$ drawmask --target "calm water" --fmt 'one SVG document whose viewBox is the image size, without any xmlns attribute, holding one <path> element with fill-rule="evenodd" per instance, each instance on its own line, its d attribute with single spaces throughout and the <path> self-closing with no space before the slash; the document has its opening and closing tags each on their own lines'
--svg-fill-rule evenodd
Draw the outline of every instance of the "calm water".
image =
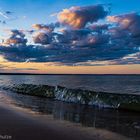
<svg viewBox="0 0 140 140">
<path fill-rule="evenodd" d="M 140 75 L 0 75 L 0 86 L 6 85 L 17 84 L 21 84 L 25 83 L 30 84 L 40 84 L 55 85 L 59 85 L 64 86 L 70 88 L 77 88 L 93 90 L 98 91 L 102 91 L 118 93 L 135 94 L 140 94 Z"/>
<path fill-rule="evenodd" d="M 120 134 L 132 139 L 136 140 L 140 140 L 140 112 L 132 112 L 109 109 L 96 108 L 92 106 L 80 105 L 51 100 L 49 99 L 13 93 L 9 91 L 4 91 L 0 90 L 0 102 L 6 102 L 18 106 L 18 107 L 31 109 L 32 111 L 39 112 L 42 114 L 46 114 L 52 115 L 54 119 L 60 120 L 65 122 L 66 121 L 77 123 L 81 123 L 81 127 L 91 127 L 98 128 L 106 130 Z M 31 84 L 40 84 L 55 85 L 59 85 L 64 86 L 70 88 L 77 88 L 94 90 L 99 91 L 115 92 L 119 93 L 134 94 L 140 94 L 140 75 L 123 75 L 119 76 L 115 75 L 83 75 L 85 76 L 79 75 L 16 75 L 0 75 L 0 87 L 7 85 L 16 84 L 24 84 L 22 83 Z"/>
</svg>

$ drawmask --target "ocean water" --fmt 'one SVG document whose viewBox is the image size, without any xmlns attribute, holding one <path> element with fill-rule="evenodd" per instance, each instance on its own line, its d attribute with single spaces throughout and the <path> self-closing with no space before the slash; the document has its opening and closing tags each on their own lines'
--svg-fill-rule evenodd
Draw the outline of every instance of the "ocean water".
<svg viewBox="0 0 140 140">
<path fill-rule="evenodd" d="M 22 83 L 29 84 L 43 84 L 56 86 L 57 85 L 63 86 L 69 88 L 77 88 L 91 90 L 98 91 L 102 91 L 114 93 L 119 93 L 132 94 L 136 94 L 140 95 L 140 75 L 0 75 L 0 87 L 7 85 L 18 84 L 24 84 Z"/>
<path fill-rule="evenodd" d="M 35 96 L 31 96 L 4 91 L 0 91 L 0 101 L 13 106 L 19 107 L 22 109 L 26 109 L 30 112 L 34 112 L 34 117 L 36 113 L 44 116 L 45 115 L 51 115 L 54 119 L 59 121 L 59 120 L 65 124 L 65 122 L 71 122 L 75 124 L 79 124 L 78 126 L 87 128 L 92 127 L 96 129 L 106 130 L 112 132 L 116 133 L 116 134 L 125 136 L 129 140 L 130 137 L 133 140 L 140 140 L 140 112 L 134 112 L 119 110 L 110 109 L 102 108 L 98 108 L 94 106 L 90 106 L 75 104 L 68 103 L 50 99 L 37 97 Z"/>
<path fill-rule="evenodd" d="M 140 112 L 135 112 L 105 108 L 99 108 L 95 106 L 90 106 L 75 104 L 44 98 L 37 97 L 14 93 L 10 91 L 3 90 L 1 88 L 0 95 L 0 102 L 2 102 L 20 107 L 21 108 L 25 108 L 35 112 L 47 115 L 51 115 L 55 119 L 60 120 L 65 122 L 67 121 L 75 123 L 81 124 L 81 127 L 92 127 L 110 131 L 125 136 L 134 140 L 140 140 Z M 64 86 L 68 88 L 76 88 L 92 90 L 97 91 L 103 91 L 117 93 L 136 94 L 140 95 L 140 75 L 0 75 L 0 87 L 5 87 L 5 86 L 9 85 L 18 84 L 16 85 L 23 84 L 35 84 L 39 85 L 40 84 L 51 85 L 55 86 L 56 85 Z"/>
</svg>

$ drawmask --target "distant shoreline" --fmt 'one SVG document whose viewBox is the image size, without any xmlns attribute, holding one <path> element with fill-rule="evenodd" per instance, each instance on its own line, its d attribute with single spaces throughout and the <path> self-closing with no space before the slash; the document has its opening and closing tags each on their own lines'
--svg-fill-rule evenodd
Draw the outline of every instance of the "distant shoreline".
<svg viewBox="0 0 140 140">
<path fill-rule="evenodd" d="M 41 73 L 0 73 L 0 75 L 92 75 L 99 76 L 106 75 L 104 76 L 109 75 L 116 75 L 121 76 L 121 75 L 125 76 L 129 75 L 129 76 L 133 75 L 131 76 L 136 75 L 140 75 L 140 74 L 61 74 L 57 73 L 59 74 L 55 74 L 51 73 L 53 74 Z"/>
</svg>

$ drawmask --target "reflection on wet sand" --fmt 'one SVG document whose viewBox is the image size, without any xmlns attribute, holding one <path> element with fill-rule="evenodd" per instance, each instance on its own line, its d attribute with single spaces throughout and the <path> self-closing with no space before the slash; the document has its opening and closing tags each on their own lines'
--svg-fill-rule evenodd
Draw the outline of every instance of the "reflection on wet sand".
<svg viewBox="0 0 140 140">
<path fill-rule="evenodd" d="M 39 112 L 42 114 L 52 114 L 55 120 L 56 119 L 61 120 L 65 120 L 70 122 L 79 123 L 84 127 L 89 126 L 87 127 L 92 127 L 104 129 L 114 132 L 118 133 L 125 136 L 130 137 L 136 140 L 140 139 L 140 113 L 138 112 L 118 111 L 119 110 L 106 109 L 96 108 L 91 106 L 81 105 L 74 104 L 61 102 L 48 99 L 30 96 L 27 96 L 14 93 L 7 93 L 6 91 L 5 95 L 6 94 L 12 98 L 15 102 L 11 102 L 13 103 L 17 106 L 19 106 L 23 108 L 29 108 L 34 111 Z"/>
</svg>

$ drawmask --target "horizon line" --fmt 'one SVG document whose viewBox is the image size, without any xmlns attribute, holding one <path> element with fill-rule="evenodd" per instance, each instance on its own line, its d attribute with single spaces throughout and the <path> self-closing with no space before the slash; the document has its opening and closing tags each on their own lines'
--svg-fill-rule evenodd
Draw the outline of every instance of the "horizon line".
<svg viewBox="0 0 140 140">
<path fill-rule="evenodd" d="M 113 73 L 107 74 L 108 73 L 97 74 L 95 73 L 96 74 L 92 73 L 94 74 L 88 73 L 90 74 L 86 73 L 78 74 L 79 73 L 72 74 L 74 73 L 65 73 L 67 74 L 63 73 L 12 73 L 14 72 L 9 73 L 8 71 L 8 73 L 4 72 L 6 73 L 0 72 L 0 75 L 140 75 L 140 74 L 135 73 L 137 74 L 133 73 L 128 74 L 126 73 L 127 74 L 121 73 L 123 74 L 119 73 L 121 74 L 117 73 Z"/>
</svg>

